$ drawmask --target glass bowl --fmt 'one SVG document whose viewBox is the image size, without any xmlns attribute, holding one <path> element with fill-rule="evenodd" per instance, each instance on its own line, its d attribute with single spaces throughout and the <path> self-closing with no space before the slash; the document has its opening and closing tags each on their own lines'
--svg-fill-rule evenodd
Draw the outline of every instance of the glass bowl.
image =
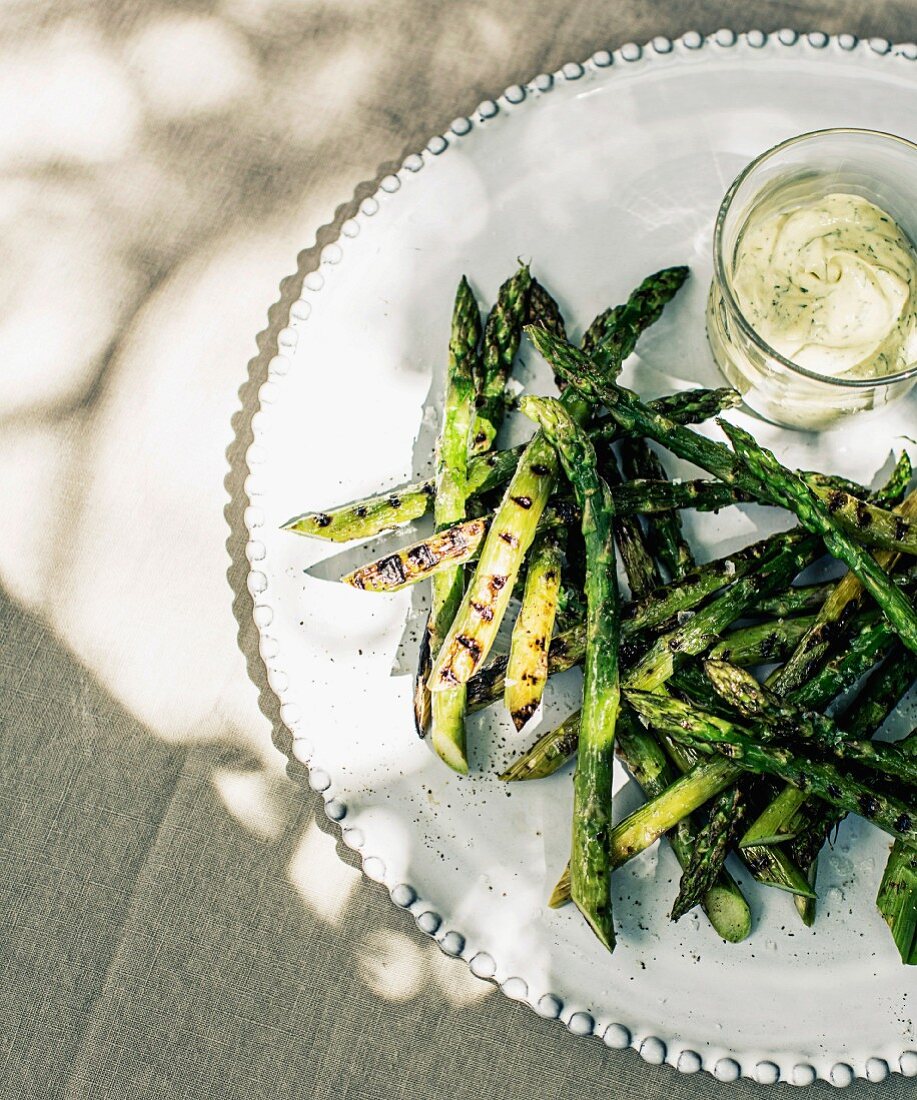
<svg viewBox="0 0 917 1100">
<path fill-rule="evenodd" d="M 728 189 L 718 213 L 714 238 L 714 275 L 708 302 L 707 332 L 712 352 L 724 376 L 741 393 L 747 406 L 769 421 L 796 428 L 823 429 L 838 426 L 849 415 L 881 408 L 905 395 L 917 380 L 917 361 L 894 374 L 865 377 L 821 375 L 798 364 L 773 349 L 755 330 L 741 310 L 733 285 L 735 261 L 742 235 L 749 223 L 777 209 L 801 205 L 837 191 L 861 196 L 888 213 L 912 243 L 917 241 L 917 145 L 899 136 L 863 129 L 829 129 L 800 135 L 775 146 L 750 163 Z"/>
</svg>

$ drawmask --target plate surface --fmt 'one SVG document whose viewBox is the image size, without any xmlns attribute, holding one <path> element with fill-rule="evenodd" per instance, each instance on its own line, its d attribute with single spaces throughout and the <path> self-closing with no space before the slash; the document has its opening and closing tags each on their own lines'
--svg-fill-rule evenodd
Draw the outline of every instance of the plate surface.
<svg viewBox="0 0 917 1100">
<path fill-rule="evenodd" d="M 539 721 L 518 736 L 500 707 L 470 722 L 473 776 L 453 777 L 412 730 L 411 677 L 426 599 L 419 591 L 374 597 L 333 582 L 354 564 L 411 538 L 405 530 L 354 549 L 302 539 L 277 529 L 290 516 L 402 484 L 429 467 L 452 297 L 463 272 L 486 303 L 521 255 L 556 294 L 575 333 L 659 266 L 688 262 L 693 278 L 626 366 L 625 379 L 644 395 L 720 381 L 705 342 L 703 322 L 714 214 L 727 185 L 752 157 L 790 135 L 832 125 L 874 127 L 917 139 L 917 64 L 912 50 L 880 42 L 724 33 L 603 53 L 485 103 L 382 182 L 306 281 L 261 393 L 249 458 L 250 585 L 269 679 L 315 789 L 372 876 L 444 947 L 545 1016 L 559 1016 L 576 1034 L 595 1034 L 614 1047 L 634 1045 L 646 1059 L 732 1079 L 741 1072 L 764 1082 L 882 1078 L 889 1070 L 917 1074 L 914 974 L 902 966 L 873 903 L 888 843 L 865 823 L 847 823 L 820 873 L 821 904 L 815 929 L 803 928 L 787 895 L 749 886 L 756 931 L 743 945 L 724 946 L 696 913 L 675 925 L 666 918 L 677 884 L 677 864 L 659 845 L 615 875 L 618 950 L 607 957 L 573 908 L 551 912 L 544 902 L 566 859 L 572 794 L 570 773 L 508 789 L 494 778 L 501 766 L 574 706 L 576 674 L 552 686 Z M 735 415 L 790 463 L 870 479 L 888 465 L 889 452 L 915 424 L 914 396 L 875 418 L 820 437 L 791 432 Z M 765 509 L 747 507 L 687 522 L 703 556 L 717 556 L 789 521 Z M 523 348 L 520 378 L 535 390 L 550 392 L 549 373 L 530 348 Z M 634 807 L 640 795 L 622 772 L 617 778 L 619 815 Z M 900 731 L 914 724 L 913 705 L 897 716 Z M 529 435 L 525 423 L 509 425 L 507 437 Z"/>
</svg>

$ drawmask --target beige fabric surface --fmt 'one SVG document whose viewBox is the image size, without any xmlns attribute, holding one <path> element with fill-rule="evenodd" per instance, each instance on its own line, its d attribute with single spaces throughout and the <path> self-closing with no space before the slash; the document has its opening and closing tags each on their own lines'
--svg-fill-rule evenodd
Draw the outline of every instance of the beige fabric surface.
<svg viewBox="0 0 917 1100">
<path fill-rule="evenodd" d="M 4 1100 L 346 1098 L 717 1098 L 757 1096 L 757 1086 L 686 1077 L 574 1037 L 505 998 L 442 954 L 345 857 L 314 796 L 285 771 L 277 709 L 259 664 L 245 581 L 242 481 L 248 419 L 287 305 L 361 183 L 503 87 L 606 46 L 699 28 L 791 25 L 904 39 L 917 38 L 916 0 L 727 3 L 437 0 L 132 0 L 10 0 L 0 7 L 0 759 L 0 1094 Z M 847 1096 L 913 1097 L 916 1085 L 897 1077 L 878 1089 L 858 1083 Z"/>
</svg>

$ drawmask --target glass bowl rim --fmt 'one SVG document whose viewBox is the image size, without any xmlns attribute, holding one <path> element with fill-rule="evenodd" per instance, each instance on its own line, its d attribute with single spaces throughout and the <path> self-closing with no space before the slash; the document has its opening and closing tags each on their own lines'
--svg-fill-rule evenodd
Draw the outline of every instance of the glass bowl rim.
<svg viewBox="0 0 917 1100">
<path fill-rule="evenodd" d="M 917 154 L 917 143 L 895 134 L 867 128 L 847 127 L 836 127 L 809 131 L 784 140 L 766 150 L 750 161 L 734 180 L 721 201 L 716 220 L 713 241 L 713 257 L 716 280 L 742 332 L 763 354 L 779 363 L 789 371 L 828 386 L 834 386 L 844 389 L 879 389 L 917 376 L 917 362 L 894 374 L 873 378 L 854 379 L 826 376 L 805 368 L 780 354 L 763 339 L 746 318 L 733 293 L 731 282 L 726 273 L 723 251 L 723 234 L 725 220 L 736 194 L 749 175 L 775 155 L 795 145 L 820 137 L 846 135 L 866 136 L 894 142 Z"/>
</svg>

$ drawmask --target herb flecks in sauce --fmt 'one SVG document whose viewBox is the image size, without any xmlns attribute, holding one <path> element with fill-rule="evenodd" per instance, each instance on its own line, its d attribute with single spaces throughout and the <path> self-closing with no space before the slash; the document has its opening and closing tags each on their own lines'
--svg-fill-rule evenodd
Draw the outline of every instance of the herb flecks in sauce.
<svg viewBox="0 0 917 1100">
<path fill-rule="evenodd" d="M 776 211 L 748 224 L 736 248 L 733 286 L 741 311 L 758 334 L 772 349 L 799 365 L 824 376 L 879 377 L 900 372 L 917 359 L 917 257 L 914 247 L 891 217 L 868 200 L 852 194 L 834 193 L 788 210 Z"/>
</svg>

